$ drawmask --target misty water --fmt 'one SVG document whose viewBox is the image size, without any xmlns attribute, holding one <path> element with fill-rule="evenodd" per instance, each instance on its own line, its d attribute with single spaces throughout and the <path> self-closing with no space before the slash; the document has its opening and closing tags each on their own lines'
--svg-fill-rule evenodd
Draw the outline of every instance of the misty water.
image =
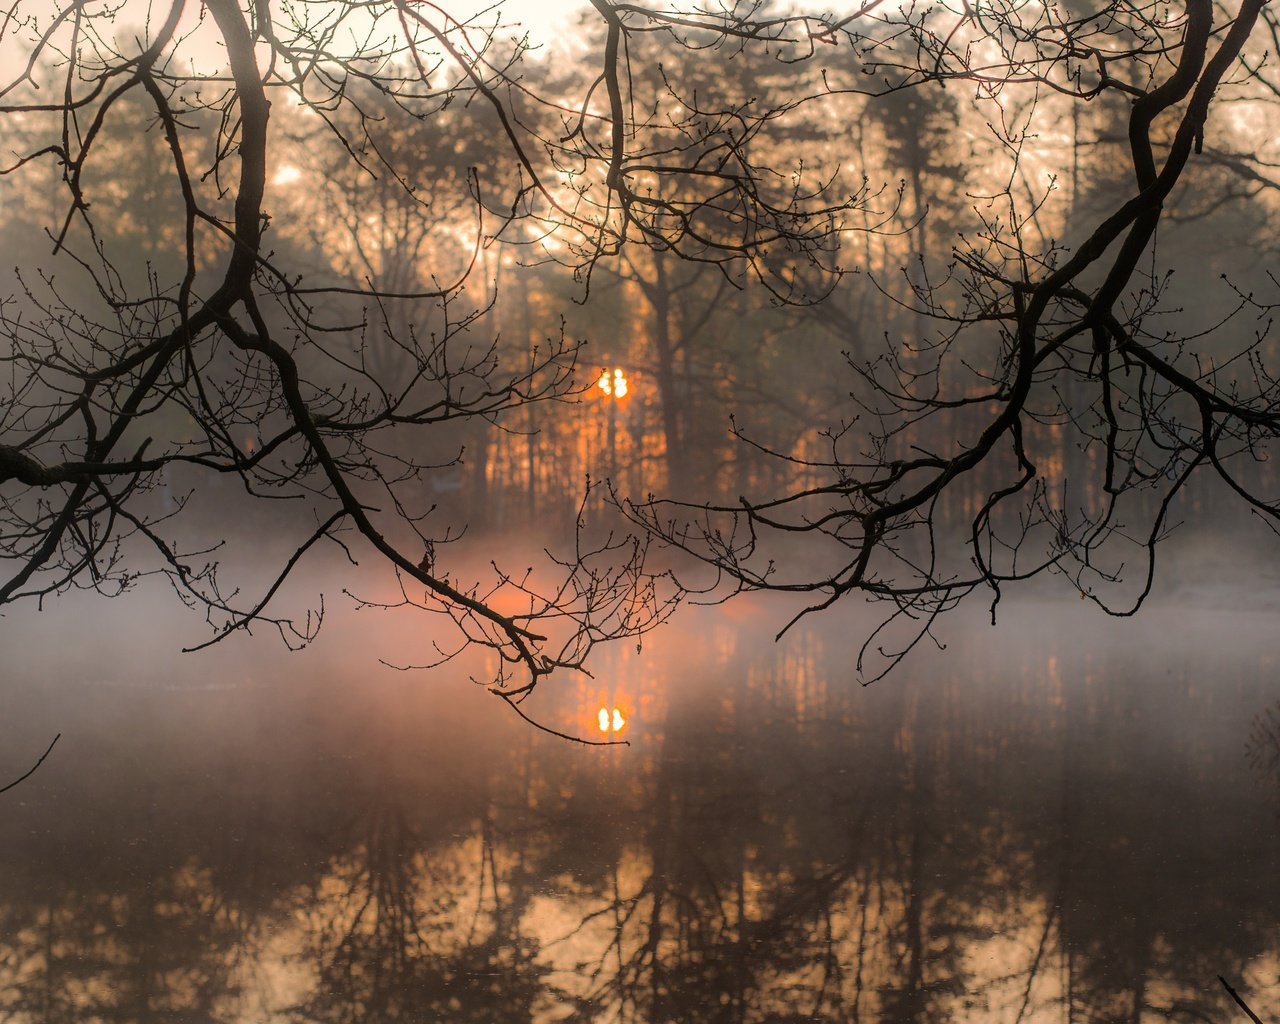
<svg viewBox="0 0 1280 1024">
<path fill-rule="evenodd" d="M 313 648 L 289 656 L 265 638 L 239 639 L 198 656 L 174 655 L 192 625 L 139 602 L 70 603 L 6 627 L 24 639 L 4 691 L 3 778 L 23 771 L 58 731 L 63 737 L 38 773 L 0 800 L 0 1017 L 7 1021 L 1127 1021 L 1240 1019 L 1217 979 L 1228 977 L 1266 1020 L 1280 1012 L 1280 782 L 1257 746 L 1258 722 L 1277 701 L 1276 600 L 1188 591 L 1160 600 L 1135 620 L 1109 620 L 1084 602 L 1029 599 L 1006 604 L 995 629 L 976 605 L 939 628 L 947 649 L 924 648 L 885 681 L 862 688 L 852 670 L 863 613 L 840 609 L 772 643 L 779 607 L 744 602 L 688 612 L 644 643 L 604 651 L 593 678 L 552 679 L 525 706 L 551 727 L 600 739 L 600 709 L 629 745 L 589 749 L 532 729 L 457 669 L 402 674 L 378 664 L 378 654 L 412 649 L 419 624 L 340 613 Z"/>
</svg>

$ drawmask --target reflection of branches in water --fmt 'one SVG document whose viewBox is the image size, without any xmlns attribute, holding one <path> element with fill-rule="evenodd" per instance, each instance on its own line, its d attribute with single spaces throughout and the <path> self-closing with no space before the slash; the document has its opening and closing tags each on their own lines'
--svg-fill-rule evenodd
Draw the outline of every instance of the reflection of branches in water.
<svg viewBox="0 0 1280 1024">
<path fill-rule="evenodd" d="M 339 779 L 312 770 L 306 790 L 261 760 L 243 778 L 261 780 L 262 808 L 237 818 L 178 779 L 169 792 L 141 787 L 157 758 L 104 763 L 116 786 L 101 808 L 17 809 L 0 836 L 0 1019 L 137 1019 L 183 1010 L 201 1020 L 263 1019 L 257 1009 L 274 998 L 277 1019 L 309 1021 L 565 1019 L 580 1024 L 825 1020 L 855 1022 L 1102 1019 L 1232 1020 L 1227 995 L 1197 983 L 1222 971 L 1268 1021 L 1276 1014 L 1262 975 L 1277 944 L 1274 831 L 1243 827 L 1235 777 L 1214 775 L 1159 731 L 1152 708 L 1170 692 L 1150 686 L 1138 704 L 1066 654 L 1061 675 L 1087 677 L 1078 690 L 1052 687 L 1053 712 L 999 678 L 1000 702 L 985 701 L 960 653 L 936 687 L 852 693 L 820 688 L 839 665 L 817 641 L 793 664 L 775 648 L 727 701 L 727 679 L 744 666 L 711 642 L 696 661 L 682 647 L 679 670 L 704 685 L 671 688 L 644 728 L 615 773 L 591 753 L 523 731 L 517 748 L 462 739 L 442 753 L 413 719 L 404 721 L 386 768 L 341 729 Z M 74 816 L 77 834 L 108 835 L 105 820 L 136 817 L 180 823 L 147 853 L 104 837 L 102 853 L 67 844 L 50 876 L 58 887 L 29 887 L 20 866 L 53 861 Z M 1132 765 L 1126 719 L 1160 743 L 1162 784 Z M 1193 717 L 1212 706 L 1211 697 L 1189 686 L 1180 705 Z M 1012 679 L 1035 671 L 1031 658 L 1004 666 Z M 1224 760 L 1240 771 L 1238 727 Z M 208 860 L 230 835 L 227 863 Z M 154 813 L 128 802 L 135 789 Z"/>
<path fill-rule="evenodd" d="M 885 784 L 884 804 L 861 801 L 852 819 L 842 819 L 844 842 L 806 841 L 830 830 L 831 803 L 847 796 L 825 778 L 844 751 L 808 748 L 809 759 L 775 749 L 769 766 L 748 762 L 718 735 L 700 735 L 695 750 L 684 750 L 676 725 L 670 755 L 664 758 L 637 813 L 645 819 L 643 843 L 621 851 L 597 897 L 578 900 L 577 924 L 543 947 L 546 955 L 588 946 L 558 995 L 579 1008 L 571 1020 L 638 1020 L 859 1019 L 863 1011 L 884 1019 L 916 1019 L 940 996 L 963 988 L 957 953 L 966 937 L 962 904 L 948 909 L 930 887 L 934 876 L 924 813 L 899 814 L 887 809 L 913 801 L 903 786 L 910 773 L 897 766 L 879 776 Z M 760 821 L 764 829 L 717 829 L 726 790 L 744 796 L 744 817 Z M 780 761 L 790 761 L 800 777 L 772 778 Z"/>
<path fill-rule="evenodd" d="M 890 864 L 864 865 L 858 852 L 842 863 L 796 878 L 785 868 L 748 868 L 730 876 L 706 870 L 707 861 L 684 850 L 687 873 L 654 871 L 636 880 L 633 872 L 615 873 L 611 890 L 585 912 L 580 923 L 560 938 L 566 945 L 604 925 L 610 933 L 557 994 L 579 1008 L 571 1020 L 704 1021 L 766 1019 L 855 1019 L 923 1020 L 925 1011 L 938 1011 L 931 1019 L 950 1020 L 947 1008 L 934 1006 L 937 997 L 961 992 L 969 981 L 956 967 L 961 907 L 942 921 L 940 901 L 926 893 L 918 897 L 886 874 Z M 913 919 L 918 923 L 916 950 L 904 950 L 903 941 Z M 925 902 L 935 913 L 928 926 L 921 925 Z"/>
<path fill-rule="evenodd" d="M 1253 721 L 1247 747 L 1247 754 L 1251 767 L 1261 776 L 1274 778 L 1280 782 L 1280 702 L 1258 714 Z"/>
<path fill-rule="evenodd" d="M 409 822 L 405 808 L 389 798 L 374 805 L 366 818 L 366 837 L 336 861 L 304 901 L 312 906 L 308 951 L 316 966 L 316 987 L 304 1001 L 289 1009 L 291 1018 L 306 1021 L 378 1021 L 411 1018 L 492 1021 L 508 1015 L 528 1019 L 540 985 L 539 973 L 530 966 L 535 950 L 519 930 L 521 904 L 503 911 L 494 850 L 485 834 L 479 859 L 468 856 L 468 841 L 432 846 L 423 841 Z M 469 917 L 463 912 L 464 891 L 477 885 L 476 912 Z M 493 889 L 493 912 L 481 921 L 486 879 Z"/>
<path fill-rule="evenodd" d="M 1154 850 L 1141 820 L 1160 811 L 1133 807 L 1133 778 L 1116 767 L 1095 729 L 1017 719 L 1004 723 L 998 745 L 965 691 L 943 689 L 934 700 L 891 700 L 869 719 L 840 709 L 841 694 L 812 694 L 839 730 L 815 730 L 798 705 L 787 708 L 773 674 L 761 669 L 758 684 L 720 712 L 672 697 L 662 754 L 626 816 L 640 821 L 640 837 L 623 844 L 606 869 L 557 900 L 573 921 L 541 946 L 560 1004 L 574 1006 L 572 1021 L 870 1020 L 967 1021 L 978 1006 L 995 1019 L 1028 1021 L 1069 1012 L 1075 1019 L 1164 1015 L 1172 1019 L 1218 1019 L 1225 1004 L 1193 982 L 1237 948 L 1273 949 L 1273 935 L 1232 935 L 1199 919 L 1192 929 L 1161 908 L 1167 891 L 1144 880 L 1153 861 L 1169 872 L 1199 871 L 1217 853 L 1208 845 Z M 994 799 L 1033 765 L 1066 773 L 1073 797 L 1055 805 Z M 1081 703 L 1063 710 L 1107 719 L 1114 710 L 1101 690 L 1091 689 Z M 721 828 L 723 802 L 743 800 L 745 810 L 732 828 Z M 1178 779 L 1168 793 L 1143 797 L 1164 808 L 1170 796 L 1186 807 L 1188 793 Z M 590 804 L 600 795 L 584 784 L 575 799 Z M 1211 836 L 1216 825 L 1203 819 L 1194 831 Z M 767 729 L 749 724 L 768 716 Z"/>
<path fill-rule="evenodd" d="M 235 910 L 214 891 L 209 870 L 191 862 L 147 878 L 145 887 L 127 891 L 123 884 L 106 891 L 78 888 L 31 893 L 28 901 L 8 901 L 0 914 L 0 1016 L 7 1021 L 64 1020 L 220 1020 L 226 1003 L 238 994 L 233 975 L 237 959 L 236 945 L 244 936 L 237 926 Z"/>
<path fill-rule="evenodd" d="M 1237 1005 L 1247 1014 L 1250 1020 L 1256 1024 L 1264 1024 L 1258 1016 L 1257 1016 L 1249 1005 L 1227 981 L 1226 979 L 1219 975 L 1218 980 Z"/>
</svg>

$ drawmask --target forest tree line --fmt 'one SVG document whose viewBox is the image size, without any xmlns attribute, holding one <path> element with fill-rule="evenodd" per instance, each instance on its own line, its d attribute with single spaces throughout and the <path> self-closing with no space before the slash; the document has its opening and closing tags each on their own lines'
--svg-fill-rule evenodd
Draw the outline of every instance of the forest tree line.
<svg viewBox="0 0 1280 1024">
<path fill-rule="evenodd" d="M 670 612 L 639 546 L 576 549 L 564 585 L 533 593 L 511 575 L 472 590 L 441 567 L 440 542 L 501 529 L 564 538 L 612 504 L 647 535 L 695 556 L 739 588 L 804 590 L 822 607 L 854 591 L 928 618 L 968 593 L 1056 570 L 1098 603 L 1135 550 L 1146 560 L 1178 521 L 1221 522 L 1225 505 L 1274 518 L 1267 448 L 1276 429 L 1269 222 L 1274 191 L 1264 147 L 1275 114 L 1263 39 L 1270 16 L 1251 0 L 1237 12 L 1196 0 L 1180 15 L 1157 7 L 980 11 L 904 6 L 837 17 L 763 8 L 697 16 L 597 2 L 544 50 L 499 8 L 475 20 L 405 5 L 339 5 L 314 24 L 273 7 L 217 1 L 197 23 L 179 2 L 131 38 L 127 15 L 85 9 L 92 47 L 72 4 L 45 30 L 35 16 L 9 26 L 30 60 L 4 94 L 12 161 L 2 179 L 5 245 L 24 256 L 7 281 L 4 321 L 14 375 L 2 449 L 11 576 L 0 602 L 90 584 L 128 588 L 140 572 L 162 572 L 226 634 L 261 618 L 303 643 L 312 629 L 259 604 L 235 602 L 182 552 L 176 523 L 277 522 L 298 544 L 281 580 L 320 542 L 352 529 L 477 640 L 537 678 L 556 665 L 578 666 L 596 641 L 645 631 Z M 554 654 L 534 623 L 546 618 L 576 624 Z M 813 544 L 796 577 L 780 571 L 797 541 Z M 530 602 L 520 617 L 494 610 L 497 593 Z M 626 395 L 600 387 L 622 370 Z"/>
</svg>

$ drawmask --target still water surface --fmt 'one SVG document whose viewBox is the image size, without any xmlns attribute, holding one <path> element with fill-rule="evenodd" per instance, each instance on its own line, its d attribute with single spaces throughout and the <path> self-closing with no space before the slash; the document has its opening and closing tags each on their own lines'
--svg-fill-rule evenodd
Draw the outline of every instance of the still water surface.
<svg viewBox="0 0 1280 1024">
<path fill-rule="evenodd" d="M 0 1018 L 9 1021 L 457 1021 L 462 1022 L 1237 1021 L 1216 976 L 1227 975 L 1265 1019 L 1280 1019 L 1280 782 L 1248 740 L 1257 716 L 1280 701 L 1273 612 L 1167 607 L 1119 624 L 1080 607 L 1026 606 L 1004 616 L 1000 628 L 948 626 L 946 652 L 926 652 L 871 689 L 853 681 L 853 626 L 829 618 L 775 646 L 765 641 L 775 618 L 733 605 L 601 659 L 595 679 L 546 684 L 527 706 L 551 725 L 599 737 L 600 710 L 630 746 L 586 749 L 536 732 L 455 672 L 419 677 L 386 671 L 360 650 L 361 626 L 290 658 L 253 646 L 172 662 L 151 651 L 67 653 L 55 674 L 34 658 L 4 690 L 4 774 L 12 778 L 59 729 L 64 737 L 40 773 L 0 801 Z"/>
</svg>

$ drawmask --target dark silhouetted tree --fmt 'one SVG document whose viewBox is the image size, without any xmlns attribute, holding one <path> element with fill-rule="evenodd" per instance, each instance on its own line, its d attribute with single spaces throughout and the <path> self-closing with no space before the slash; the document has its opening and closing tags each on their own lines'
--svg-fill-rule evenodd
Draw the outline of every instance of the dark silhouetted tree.
<svg viewBox="0 0 1280 1024">
<path fill-rule="evenodd" d="M 459 533 L 427 501 L 432 474 L 455 472 L 466 428 L 493 422 L 540 430 L 532 405 L 572 401 L 595 374 L 578 375 L 580 345 L 552 324 L 526 333 L 513 356 L 492 327 L 491 251 L 513 246 L 525 262 L 565 266 L 588 302 L 602 267 L 693 265 L 779 305 L 808 305 L 840 292 L 872 234 L 931 249 L 902 288 L 871 274 L 885 320 L 849 338 L 850 403 L 795 444 L 758 443 L 791 470 L 791 483 L 727 500 L 622 500 L 633 522 L 710 565 L 735 588 L 805 592 L 820 609 L 854 593 L 885 601 L 915 632 L 888 650 L 890 663 L 959 598 L 1053 571 L 1112 613 L 1130 614 L 1150 591 L 1156 552 L 1183 494 L 1208 475 L 1269 523 L 1280 517 L 1263 465 L 1280 428 L 1268 291 L 1241 286 L 1209 323 L 1179 307 L 1155 241 L 1210 156 L 1215 177 L 1266 188 L 1268 168 L 1209 117 L 1218 97 L 1265 106 L 1279 89 L 1262 55 L 1275 25 L 1262 0 L 1066 8 L 871 4 L 843 13 L 591 1 L 571 70 L 549 70 L 495 8 L 474 17 L 404 0 L 332 4 L 319 22 L 292 4 L 206 0 L 198 17 L 176 0 L 135 31 L 119 31 L 110 10 L 18 0 L 0 30 L 23 55 L 0 90 L 0 113 L 18 139 L 5 184 L 18 197 L 59 177 L 58 217 L 47 225 L 50 255 L 26 263 L 0 312 L 6 374 L 0 416 L 0 604 L 83 586 L 114 594 L 153 572 L 206 613 L 217 637 L 263 622 L 299 644 L 317 627 L 275 610 L 285 580 L 321 545 L 374 553 L 402 583 L 391 604 L 417 604 L 453 620 L 454 638 L 434 641 L 439 659 L 476 644 L 493 652 L 495 691 L 513 702 L 554 668 L 579 668 L 597 641 L 639 635 L 665 618 L 681 588 L 645 570 L 646 542 L 579 530 L 571 551 L 538 570 L 465 580 L 440 546 Z M 294 543 L 252 598 L 223 581 L 208 549 L 183 542 L 176 525 L 202 501 L 194 487 L 221 477 L 237 486 L 220 519 L 286 522 Z M 1056 181 L 1074 161 L 1082 106 L 1123 111 L 1128 185 L 1101 208 L 1056 205 Z M 691 440 L 671 381 L 663 411 L 668 451 Z M 675 293 L 643 273 L 659 328 L 680 322 L 664 305 Z M 289 169 L 322 174 L 309 196 L 284 198 Z M 897 192 L 871 182 L 906 175 L 913 225 L 904 228 Z M 120 190 L 122 153 L 146 164 L 139 191 Z M 873 122 L 888 143 L 876 167 L 855 165 L 875 148 Z M 1146 561 L 1126 590 L 1120 576 L 1135 548 Z M 1066 479 L 1063 450 L 1086 451 L 1073 465 L 1092 479 Z M 131 261 L 140 247 L 155 264 L 143 275 Z M 540 454 L 527 447 L 529 495 Z M 675 336 L 654 365 L 673 365 Z"/>
</svg>

